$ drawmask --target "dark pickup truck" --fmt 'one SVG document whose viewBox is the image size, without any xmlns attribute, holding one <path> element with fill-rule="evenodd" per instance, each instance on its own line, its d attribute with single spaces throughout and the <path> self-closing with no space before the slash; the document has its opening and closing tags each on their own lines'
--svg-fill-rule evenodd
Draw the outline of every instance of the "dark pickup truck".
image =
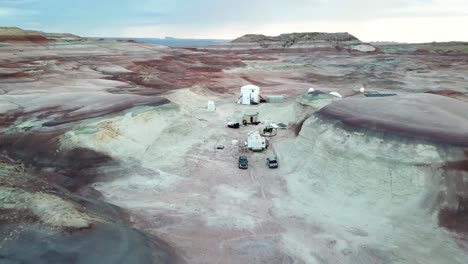
<svg viewBox="0 0 468 264">
<path fill-rule="evenodd" d="M 242 169 L 247 169 L 248 167 L 248 160 L 246 156 L 245 155 L 241 155 L 240 157 L 239 155 L 239 168 Z"/>
</svg>

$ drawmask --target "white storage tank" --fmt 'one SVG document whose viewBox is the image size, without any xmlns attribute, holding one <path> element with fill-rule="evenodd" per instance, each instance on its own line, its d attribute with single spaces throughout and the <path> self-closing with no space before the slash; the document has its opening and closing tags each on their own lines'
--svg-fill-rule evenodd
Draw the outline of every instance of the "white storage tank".
<svg viewBox="0 0 468 264">
<path fill-rule="evenodd" d="M 207 106 L 207 110 L 211 112 L 217 111 L 216 110 L 216 106 L 214 101 L 208 101 Z"/>
</svg>

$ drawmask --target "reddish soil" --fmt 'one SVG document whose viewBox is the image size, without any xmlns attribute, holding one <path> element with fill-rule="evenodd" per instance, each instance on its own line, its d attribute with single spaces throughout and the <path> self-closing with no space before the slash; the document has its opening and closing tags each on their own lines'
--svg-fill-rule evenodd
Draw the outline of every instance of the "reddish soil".
<svg viewBox="0 0 468 264">
<path fill-rule="evenodd" d="M 98 117 L 117 112 L 123 111 L 123 110 L 137 106 L 156 106 L 168 103 L 170 101 L 164 98 L 154 97 L 149 98 L 146 100 L 134 101 L 130 101 L 122 103 L 117 103 L 101 109 L 97 111 L 80 113 L 78 114 L 73 113 L 73 110 L 66 111 L 69 112 L 57 119 L 52 121 L 46 122 L 42 125 L 45 127 L 50 127 L 62 125 L 71 123 L 82 120 Z"/>
<path fill-rule="evenodd" d="M 52 41 L 43 36 L 39 35 L 0 35 L 0 42 L 26 42 L 41 43 L 45 43 L 50 42 Z"/>
<path fill-rule="evenodd" d="M 14 73 L 8 74 L 3 73 L 5 74 L 0 73 L 0 78 L 29 78 L 31 77 L 28 73 L 24 72 L 18 72 Z"/>
<path fill-rule="evenodd" d="M 22 134 L 13 136 L 1 136 L 0 147 L 7 156 L 13 159 L 20 161 L 27 166 L 36 170 L 38 176 L 45 180 L 66 188 L 71 191 L 77 191 L 81 188 L 94 182 L 99 175 L 97 168 L 106 165 L 115 163 L 110 156 L 88 149 L 80 148 L 67 151 L 58 151 L 60 142 L 58 138 L 62 132 L 59 131 L 55 132 L 49 132 Z M 45 173 L 40 172 L 42 168 L 54 168 L 53 172 L 49 171 Z"/>
<path fill-rule="evenodd" d="M 427 93 L 442 95 L 447 97 L 451 97 L 452 98 L 457 99 L 468 102 L 468 94 L 463 93 L 458 91 L 450 90 L 436 90 L 434 91 L 428 91 Z"/>
<path fill-rule="evenodd" d="M 117 74 L 110 79 L 122 81 L 152 89 L 135 89 L 128 92 L 143 95 L 157 95 L 177 88 L 190 87 L 194 85 L 206 85 L 209 89 L 218 90 L 225 87 L 217 83 L 217 79 L 225 77 L 223 70 L 231 68 L 245 67 L 241 56 L 228 54 L 222 55 L 190 54 L 182 54 L 171 56 L 165 56 L 157 60 L 139 61 L 135 61 L 129 69 L 136 73 L 126 74 Z"/>
</svg>

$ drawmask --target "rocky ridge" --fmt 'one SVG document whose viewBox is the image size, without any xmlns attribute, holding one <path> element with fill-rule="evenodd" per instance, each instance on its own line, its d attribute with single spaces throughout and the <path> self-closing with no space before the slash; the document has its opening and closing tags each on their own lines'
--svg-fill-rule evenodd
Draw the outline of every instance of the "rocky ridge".
<svg viewBox="0 0 468 264">
<path fill-rule="evenodd" d="M 23 30 L 19 28 L 15 27 L 0 27 L 0 42 L 46 42 L 51 41 L 41 32 L 37 31 L 33 31 Z"/>
<path fill-rule="evenodd" d="M 274 49 L 297 48 L 331 48 L 356 50 L 366 52 L 370 52 L 378 50 L 374 46 L 364 43 L 354 36 L 346 32 L 340 33 L 306 32 L 308 33 L 296 33 L 282 34 L 278 36 L 267 36 L 259 34 L 248 34 L 240 37 L 232 41 L 231 43 L 233 47 L 242 48 L 267 48 Z"/>
</svg>

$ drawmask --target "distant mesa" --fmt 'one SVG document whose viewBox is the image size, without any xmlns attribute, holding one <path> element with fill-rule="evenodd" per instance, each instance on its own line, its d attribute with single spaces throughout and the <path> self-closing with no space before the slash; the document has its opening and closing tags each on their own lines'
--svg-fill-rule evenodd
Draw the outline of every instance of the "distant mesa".
<svg viewBox="0 0 468 264">
<path fill-rule="evenodd" d="M 16 27 L 0 27 L 0 42 L 25 42 L 40 43 L 44 43 L 59 40 L 77 40 L 81 39 L 80 37 L 72 34 L 63 33 L 45 33 L 40 31 L 26 30 L 21 29 Z"/>
<path fill-rule="evenodd" d="M 269 41 L 274 42 L 284 42 L 285 45 L 293 45 L 297 43 L 303 42 L 318 41 L 359 41 L 356 37 L 346 32 L 344 33 L 330 33 L 312 32 L 307 33 L 294 33 L 282 34 L 278 36 L 274 37 L 257 34 L 248 34 L 240 37 L 232 41 L 234 43 L 253 42 L 251 41 L 260 42 L 265 42 Z"/>
<path fill-rule="evenodd" d="M 364 43 L 354 36 L 346 32 L 340 33 L 306 32 L 308 33 L 296 33 L 282 34 L 278 36 L 267 36 L 259 34 L 247 34 L 236 39 L 231 42 L 234 48 L 262 48 L 266 49 L 305 48 L 326 48 L 345 49 L 366 52 L 370 52 L 377 51 L 377 48 L 370 44 Z"/>
<path fill-rule="evenodd" d="M 80 36 L 68 33 L 43 33 L 43 34 L 47 39 L 52 40 L 71 41 L 82 40 L 82 38 Z"/>
<path fill-rule="evenodd" d="M 0 41 L 7 42 L 46 42 L 51 41 L 46 37 L 45 37 L 43 33 L 38 31 L 29 31 L 14 27 L 0 27 Z"/>
</svg>

